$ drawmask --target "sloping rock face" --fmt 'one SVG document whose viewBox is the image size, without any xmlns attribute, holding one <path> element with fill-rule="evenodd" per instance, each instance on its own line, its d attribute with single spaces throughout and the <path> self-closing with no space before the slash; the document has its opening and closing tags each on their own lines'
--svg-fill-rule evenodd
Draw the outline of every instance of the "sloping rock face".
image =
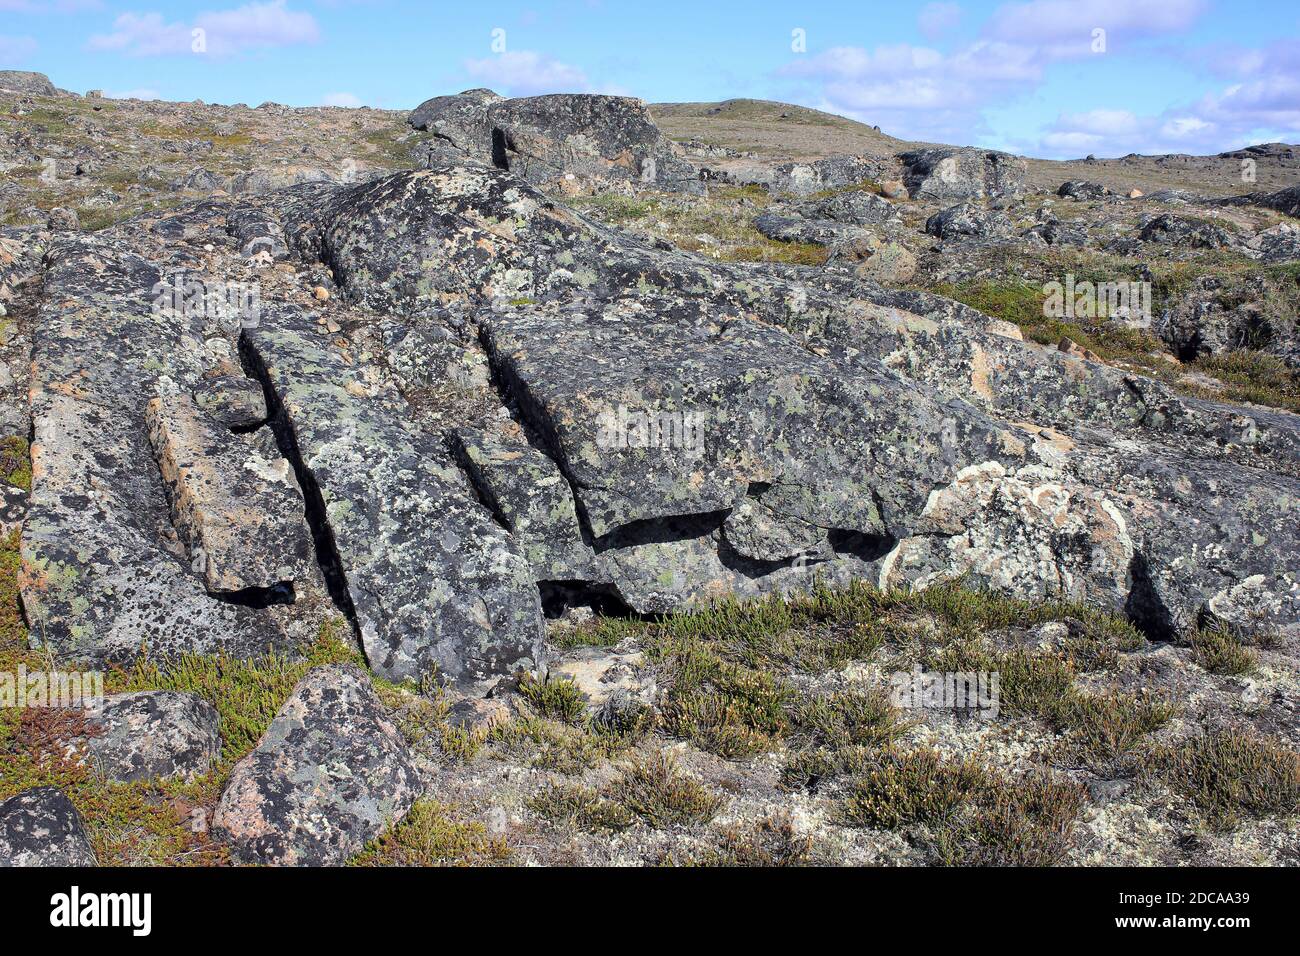
<svg viewBox="0 0 1300 956">
<path fill-rule="evenodd" d="M 365 673 L 353 666 L 318 667 L 300 681 L 253 752 L 235 767 L 213 817 L 213 825 L 229 839 L 235 858 L 242 863 L 269 865 L 339 865 L 407 813 L 419 792 L 419 779 L 400 733 L 387 719 Z"/>
<path fill-rule="evenodd" d="M 539 185 L 580 178 L 605 182 L 634 181 L 654 188 L 691 192 L 701 192 L 698 169 L 680 156 L 655 125 L 644 102 L 635 98 L 587 94 L 560 94 L 510 99 L 482 89 L 428 100 L 411 113 L 407 123 L 417 129 L 430 131 L 473 158 L 509 170 L 529 182 Z"/>
<path fill-rule="evenodd" d="M 43 787 L 26 791 L 0 803 L 0 867 L 61 866 L 95 866 L 96 861 L 79 814 L 63 791 L 50 787 Z"/>
<path fill-rule="evenodd" d="M 58 91 L 46 75 L 30 71 L 0 70 L 0 89 L 10 90 L 33 95 L 44 96 L 56 96 Z"/>
<path fill-rule="evenodd" d="M 1014 196 L 1024 191 L 1027 165 L 1023 159 L 1005 153 L 967 148 L 945 148 L 917 149 L 898 156 L 905 167 L 904 182 L 912 199 L 961 200 L 986 197 L 991 198 Z"/>
</svg>

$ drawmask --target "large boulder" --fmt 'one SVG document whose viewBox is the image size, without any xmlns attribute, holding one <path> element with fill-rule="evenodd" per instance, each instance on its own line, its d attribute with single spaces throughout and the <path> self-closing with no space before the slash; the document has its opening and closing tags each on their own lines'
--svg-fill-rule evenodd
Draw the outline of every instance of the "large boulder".
<svg viewBox="0 0 1300 956">
<path fill-rule="evenodd" d="M 490 155 L 492 147 L 492 127 L 488 118 L 488 108 L 496 103 L 502 102 L 505 98 L 488 89 L 479 88 L 465 91 L 459 94 L 434 97 L 420 104 L 408 117 L 407 122 L 415 129 L 432 133 L 459 149 L 485 159 Z"/>
<path fill-rule="evenodd" d="M 899 158 L 905 167 L 904 182 L 912 198 L 945 201 L 1018 196 L 1024 191 L 1028 166 L 1023 159 L 1002 152 L 969 148 L 953 148 L 941 147 L 916 150 L 900 154 Z"/>
<path fill-rule="evenodd" d="M 254 751 L 235 766 L 214 814 L 213 828 L 230 842 L 235 860 L 249 864 L 315 866 L 341 864 L 407 813 L 419 792 L 419 780 L 403 737 L 386 716 L 366 674 L 355 666 L 317 667 L 299 682 Z"/>
<path fill-rule="evenodd" d="M 432 132 L 472 158 L 512 171 L 533 185 L 559 185 L 575 180 L 600 183 L 633 182 L 657 189 L 700 192 L 699 173 L 659 131 L 643 101 L 628 97 L 587 94 L 555 94 L 505 100 L 489 90 L 473 90 L 452 96 L 436 97 L 420 105 L 407 119 L 414 128 Z"/>
<path fill-rule="evenodd" d="M 965 202 L 946 209 L 930 217 L 925 224 L 925 232 L 945 240 L 964 238 L 996 238 L 1009 236 L 1012 229 L 1011 222 L 1005 214 L 971 202 Z"/>
<path fill-rule="evenodd" d="M 96 860 L 79 813 L 65 794 L 55 787 L 41 787 L 20 793 L 0 803 L 0 867 L 32 867 L 95 866 Z"/>
</svg>

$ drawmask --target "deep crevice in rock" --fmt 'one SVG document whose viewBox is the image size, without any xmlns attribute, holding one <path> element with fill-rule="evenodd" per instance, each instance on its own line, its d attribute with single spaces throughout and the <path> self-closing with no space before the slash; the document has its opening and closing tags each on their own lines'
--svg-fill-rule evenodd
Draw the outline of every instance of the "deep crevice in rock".
<svg viewBox="0 0 1300 956">
<path fill-rule="evenodd" d="M 239 352 L 245 373 L 261 384 L 269 415 L 268 420 L 281 453 L 293 468 L 304 497 L 306 519 L 312 535 L 316 558 L 332 601 L 348 620 L 356 634 L 360 633 L 356 611 L 320 489 L 312 473 L 303 460 L 292 421 L 280 401 L 265 364 L 246 334 L 240 333 Z"/>
<path fill-rule="evenodd" d="M 545 580 L 538 583 L 544 616 L 549 619 L 558 619 L 568 610 L 574 608 L 588 608 L 599 616 L 614 617 L 629 617 L 635 615 L 612 584 L 583 580 Z"/>
<path fill-rule="evenodd" d="M 1129 569 L 1132 583 L 1124 608 L 1126 614 L 1135 627 L 1152 641 L 1164 642 L 1172 640 L 1177 636 L 1178 629 L 1172 613 L 1156 592 L 1151 576 L 1148 559 L 1141 551 L 1135 551 Z"/>
<path fill-rule="evenodd" d="M 263 609 L 276 605 L 294 604 L 296 597 L 296 593 L 292 582 L 285 581 L 268 587 L 251 587 L 229 592 L 208 592 L 209 596 L 221 602 L 252 609 Z"/>
</svg>

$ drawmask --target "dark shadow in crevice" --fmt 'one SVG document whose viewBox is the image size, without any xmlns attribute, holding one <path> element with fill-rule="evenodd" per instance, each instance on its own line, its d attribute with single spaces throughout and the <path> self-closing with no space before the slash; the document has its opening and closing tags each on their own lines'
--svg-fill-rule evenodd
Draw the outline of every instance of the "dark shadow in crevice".
<svg viewBox="0 0 1300 956">
<path fill-rule="evenodd" d="M 691 540 L 708 536 L 718 531 L 726 517 L 728 511 L 714 511 L 701 514 L 649 518 L 630 522 L 591 540 L 593 550 L 598 554 L 610 550 L 650 544 L 663 544 Z"/>
<path fill-rule="evenodd" d="M 612 584 L 580 580 L 560 580 L 556 581 L 539 581 L 538 586 L 545 618 L 558 619 L 568 610 L 575 608 L 588 608 L 599 617 L 636 617 L 635 612 L 627 606 Z"/>
<path fill-rule="evenodd" d="M 281 582 L 269 587 L 252 587 L 230 592 L 208 592 L 209 596 L 223 603 L 254 609 L 263 609 L 276 605 L 294 604 L 296 597 L 295 590 L 292 582 Z"/>
<path fill-rule="evenodd" d="M 316 557 L 332 601 L 345 616 L 359 637 L 360 632 L 356 613 L 337 546 L 319 486 L 302 457 L 291 420 L 280 401 L 264 362 L 245 333 L 240 333 L 239 350 L 245 373 L 261 383 L 269 415 L 269 422 L 281 453 L 293 468 L 304 497 L 306 519 L 312 534 Z"/>
<path fill-rule="evenodd" d="M 867 564 L 882 559 L 892 551 L 899 543 L 897 538 L 887 534 L 871 534 L 845 529 L 831 529 L 828 533 L 829 544 L 837 556 L 857 558 Z"/>
<path fill-rule="evenodd" d="M 1158 642 L 1173 641 L 1177 636 L 1177 627 L 1172 613 L 1157 594 L 1151 577 L 1149 563 L 1144 553 L 1136 551 L 1131 561 L 1129 570 L 1132 583 L 1124 609 L 1127 616 L 1134 626 L 1150 640 Z"/>
<path fill-rule="evenodd" d="M 506 133 L 499 128 L 493 128 L 491 136 L 491 159 L 494 166 L 499 169 L 508 170 L 509 166 L 508 153 L 510 146 Z"/>
</svg>

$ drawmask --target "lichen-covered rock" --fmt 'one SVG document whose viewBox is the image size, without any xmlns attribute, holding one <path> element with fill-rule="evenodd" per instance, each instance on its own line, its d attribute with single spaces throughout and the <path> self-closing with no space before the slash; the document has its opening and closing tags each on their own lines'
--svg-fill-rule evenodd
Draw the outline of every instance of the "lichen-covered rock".
<svg viewBox="0 0 1300 956">
<path fill-rule="evenodd" d="M 784 242 L 794 242 L 855 249 L 864 255 L 879 244 L 871 232 L 857 225 L 845 224 L 828 219 L 811 219 L 800 216 L 785 216 L 772 212 L 764 212 L 755 218 L 754 227 L 768 238 Z"/>
<path fill-rule="evenodd" d="M 193 390 L 194 403 L 214 420 L 231 429 L 245 431 L 257 428 L 267 421 L 268 413 L 261 385 L 244 375 L 238 368 L 228 363 L 223 363 L 206 372 Z"/>
<path fill-rule="evenodd" d="M 555 94 L 506 100 L 487 90 L 472 90 L 453 96 L 436 97 L 420 105 L 407 119 L 414 128 L 431 131 L 481 161 L 512 171 L 532 184 L 544 185 L 579 178 L 605 182 L 635 182 L 659 189 L 700 192 L 699 171 L 681 156 L 655 125 L 643 101 L 627 97 L 587 94 Z"/>
<path fill-rule="evenodd" d="M 1015 196 L 1023 192 L 1026 178 L 1026 165 L 1024 160 L 1006 153 L 968 148 L 942 148 L 921 149 L 903 153 L 898 157 L 905 167 L 904 180 L 912 199 L 959 200 Z"/>
<path fill-rule="evenodd" d="M 1011 223 L 1007 216 L 999 211 L 988 209 L 974 203 L 966 202 L 948 208 L 930 217 L 926 222 L 925 232 L 946 240 L 966 237 L 977 238 L 1007 237 L 1011 231 Z"/>
<path fill-rule="evenodd" d="M 220 593 L 275 589 L 291 590 L 295 581 L 309 580 L 315 563 L 310 531 L 306 523 L 302 495 L 290 463 L 281 456 L 267 430 L 248 437 L 232 433 L 205 415 L 184 393 L 153 398 L 146 407 L 146 423 L 178 531 L 188 547 L 192 564 L 201 572 L 209 592 Z"/>
<path fill-rule="evenodd" d="M 65 794 L 55 787 L 41 787 L 20 793 L 0 803 L 0 867 L 63 866 L 95 866 L 96 861 L 79 813 Z"/>
<path fill-rule="evenodd" d="M 33 641 L 63 658 L 127 662 L 147 647 L 153 656 L 224 650 L 237 656 L 287 648 L 314 635 L 318 625 L 310 616 L 213 598 L 171 522 L 170 506 L 148 436 L 144 410 L 152 398 L 193 388 L 219 357 L 230 355 L 227 318 L 239 312 L 225 297 L 205 300 L 203 309 L 177 307 L 169 274 L 203 274 L 202 251 L 181 242 L 161 251 L 149 238 L 141 246 L 165 257 L 161 264 L 135 251 L 120 235 L 102 233 L 61 239 L 50 250 L 44 297 L 32 333 L 32 494 L 23 533 L 20 586 Z M 202 208 L 168 216 L 165 229 L 182 235 L 210 219 Z M 297 581 L 299 595 L 319 590 L 317 582 Z M 147 237 L 152 223 L 136 227 Z"/>
<path fill-rule="evenodd" d="M 570 487 L 554 461 L 524 441 L 509 442 L 496 439 L 480 431 L 463 428 L 453 432 L 453 440 L 461 462 L 482 499 L 508 528 L 538 580 L 556 581 L 592 579 L 594 555 L 584 542 Z"/>
<path fill-rule="evenodd" d="M 284 308 L 247 333 L 247 347 L 278 402 L 276 427 L 292 447 L 301 479 L 337 558 L 335 590 L 355 618 L 370 665 L 391 680 L 418 679 L 435 669 L 457 681 L 478 681 L 532 664 L 540 654 L 542 613 L 533 571 L 507 533 L 479 503 L 442 442 L 419 431 L 397 389 L 372 388 L 345 355 L 317 332 L 314 321 L 294 308 Z"/>
<path fill-rule="evenodd" d="M 220 758 L 221 744 L 218 713 L 212 704 L 195 694 L 163 691 L 147 691 L 108 696 L 94 705 L 87 718 L 96 730 L 90 736 L 69 742 L 75 748 L 83 748 L 97 771 L 107 779 L 123 782 L 191 777 L 209 772 Z"/>
<path fill-rule="evenodd" d="M 1141 229 L 1140 236 L 1141 241 L 1197 248 L 1217 249 L 1229 247 L 1235 244 L 1234 238 L 1223 228 L 1208 222 L 1167 214 L 1161 214 L 1150 219 Z"/>
<path fill-rule="evenodd" d="M 235 766 L 213 817 L 213 828 L 231 843 L 233 858 L 242 863 L 270 865 L 336 865 L 342 863 L 406 814 L 419 793 L 419 780 L 403 737 L 386 717 L 365 673 L 355 666 L 341 665 L 316 668 L 300 681 L 252 753 Z"/>
<path fill-rule="evenodd" d="M 1081 201 L 1101 199 L 1112 194 L 1111 190 L 1100 184 L 1092 182 L 1077 180 L 1064 182 L 1057 191 L 1057 195 L 1062 197 Z"/>
<path fill-rule="evenodd" d="M 409 115 L 407 122 L 415 129 L 433 133 L 453 146 L 470 154 L 485 158 L 490 155 L 492 147 L 491 126 L 488 119 L 488 107 L 505 99 L 491 90 L 479 88 L 465 91 L 459 94 L 434 97 L 422 103 Z"/>
</svg>

